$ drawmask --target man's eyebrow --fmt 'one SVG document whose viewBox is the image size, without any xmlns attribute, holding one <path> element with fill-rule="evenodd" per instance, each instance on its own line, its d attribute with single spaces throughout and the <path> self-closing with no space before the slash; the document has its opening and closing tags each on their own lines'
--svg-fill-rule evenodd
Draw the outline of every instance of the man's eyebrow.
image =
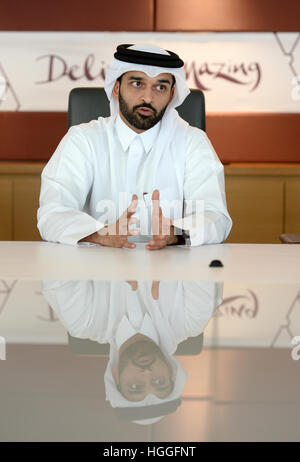
<svg viewBox="0 0 300 462">
<path fill-rule="evenodd" d="M 137 80 L 138 81 L 145 80 L 143 77 L 131 76 L 130 77 L 129 75 L 128 80 Z"/>
<path fill-rule="evenodd" d="M 130 76 L 129 75 L 128 80 L 141 81 L 146 79 L 142 77 L 133 76 Z M 171 82 L 167 79 L 158 79 L 157 82 L 162 83 L 166 83 L 170 85 L 171 85 Z"/>
<path fill-rule="evenodd" d="M 161 83 L 167 83 L 171 85 L 171 82 L 167 79 L 159 79 L 158 82 Z"/>
</svg>

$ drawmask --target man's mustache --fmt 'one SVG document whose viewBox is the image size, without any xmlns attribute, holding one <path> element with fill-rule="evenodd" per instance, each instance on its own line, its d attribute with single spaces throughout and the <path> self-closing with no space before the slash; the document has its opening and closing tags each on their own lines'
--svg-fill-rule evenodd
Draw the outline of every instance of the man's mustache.
<svg viewBox="0 0 300 462">
<path fill-rule="evenodd" d="M 147 108 L 151 109 L 154 113 L 156 116 L 156 112 L 157 112 L 155 108 L 153 108 L 151 104 L 145 103 L 138 105 L 133 107 L 133 110 L 135 110 L 139 108 Z"/>
</svg>

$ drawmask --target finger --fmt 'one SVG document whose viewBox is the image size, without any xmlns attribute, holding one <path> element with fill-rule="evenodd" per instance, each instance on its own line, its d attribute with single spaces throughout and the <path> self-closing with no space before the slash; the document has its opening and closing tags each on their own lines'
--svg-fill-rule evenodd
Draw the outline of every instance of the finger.
<svg viewBox="0 0 300 462">
<path fill-rule="evenodd" d="M 132 290 L 135 291 L 137 290 L 138 286 L 138 282 L 136 281 L 132 281 Z"/>
<path fill-rule="evenodd" d="M 154 200 L 153 198 L 154 194 L 153 192 L 152 198 L 152 202 L 153 212 L 155 212 L 159 214 L 160 207 L 160 203 L 159 199 L 155 198 Z"/>
<path fill-rule="evenodd" d="M 159 190 L 157 189 L 155 189 L 152 194 L 152 201 L 159 201 Z"/>
<path fill-rule="evenodd" d="M 147 244 L 145 247 L 146 247 L 146 249 L 151 251 L 158 250 L 165 248 L 166 247 L 165 243 L 164 245 L 159 245 L 151 246 Z"/>
<path fill-rule="evenodd" d="M 136 217 L 128 219 L 127 216 L 128 215 L 122 215 L 119 220 L 118 226 L 119 228 L 119 235 L 126 236 L 132 236 L 137 235 L 139 234 L 139 230 L 138 228 L 130 229 L 129 228 L 130 225 L 135 224 L 138 220 Z"/>
<path fill-rule="evenodd" d="M 153 281 L 152 285 L 152 289 L 151 290 L 153 299 L 158 300 L 159 298 L 159 281 Z"/>
<path fill-rule="evenodd" d="M 159 235 L 161 232 L 161 228 L 162 228 L 161 224 L 162 220 L 162 215 L 161 208 L 158 206 L 153 204 L 152 223 L 152 231 L 153 235 Z"/>
<path fill-rule="evenodd" d="M 134 209 L 135 203 L 131 202 L 131 203 L 128 208 L 124 211 L 117 222 L 118 226 L 118 234 L 124 236 L 128 235 L 128 226 L 137 222 L 138 219 L 135 217 L 131 217 L 135 212 L 136 210 Z M 138 199 L 137 195 L 133 195 L 133 199 L 135 197 L 134 201 Z"/>
<path fill-rule="evenodd" d="M 117 232 L 118 230 L 118 235 L 126 236 L 127 235 L 128 225 L 128 221 L 127 210 L 125 210 L 122 214 L 117 222 L 117 228 L 118 226 Z"/>
<path fill-rule="evenodd" d="M 137 281 L 126 281 L 131 287 L 133 291 L 136 291 L 138 287 L 138 285 Z"/>
<path fill-rule="evenodd" d="M 125 248 L 132 249 L 136 247 L 136 244 L 126 241 L 123 243 L 123 247 Z"/>
<path fill-rule="evenodd" d="M 148 245 L 152 246 L 161 245 L 165 244 L 167 241 L 167 239 L 155 239 L 157 238 L 150 240 L 148 243 Z"/>
<path fill-rule="evenodd" d="M 156 250 L 161 249 L 165 247 L 167 243 L 166 244 L 166 240 L 159 240 L 161 241 L 155 240 L 157 241 L 149 241 L 149 242 L 146 246 L 147 249 L 150 250 Z"/>
<path fill-rule="evenodd" d="M 128 225 L 129 225 L 137 223 L 138 219 L 137 217 L 132 217 L 128 219 Z"/>
<path fill-rule="evenodd" d="M 135 213 L 138 203 L 138 196 L 135 194 L 133 194 L 131 202 L 128 208 L 127 209 L 127 215 L 130 216 Z"/>
<path fill-rule="evenodd" d="M 134 227 L 136 228 L 129 229 L 129 226 L 138 222 L 138 218 L 134 217 L 135 218 L 131 218 L 128 220 L 127 231 L 127 235 L 135 235 L 139 234 L 139 228 Z"/>
<path fill-rule="evenodd" d="M 171 232 L 172 220 L 164 217 L 162 217 L 162 226 L 161 233 L 166 236 L 170 236 L 171 234 Z"/>
<path fill-rule="evenodd" d="M 135 229 L 129 230 L 128 228 L 127 232 L 127 236 L 135 236 L 139 234 L 139 229 Z"/>
</svg>

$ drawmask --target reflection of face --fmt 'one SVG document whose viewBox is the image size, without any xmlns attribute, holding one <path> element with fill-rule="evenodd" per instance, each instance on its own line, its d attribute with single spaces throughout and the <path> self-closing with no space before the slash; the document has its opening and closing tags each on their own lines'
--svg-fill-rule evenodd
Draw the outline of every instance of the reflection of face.
<svg viewBox="0 0 300 462">
<path fill-rule="evenodd" d="M 149 394 L 153 394 L 162 399 L 167 397 L 171 392 L 173 388 L 172 375 L 172 370 L 158 346 L 150 339 L 137 341 L 131 344 L 121 353 L 119 363 L 119 389 L 123 396 L 130 401 L 141 401 Z"/>
<path fill-rule="evenodd" d="M 131 71 L 123 74 L 121 84 L 117 81 L 116 88 L 118 92 L 119 105 L 121 116 L 129 125 L 141 131 L 147 130 L 155 125 L 160 121 L 173 94 L 174 90 L 172 87 L 172 75 L 168 73 L 162 73 L 152 79 L 143 72 L 137 71 Z"/>
</svg>

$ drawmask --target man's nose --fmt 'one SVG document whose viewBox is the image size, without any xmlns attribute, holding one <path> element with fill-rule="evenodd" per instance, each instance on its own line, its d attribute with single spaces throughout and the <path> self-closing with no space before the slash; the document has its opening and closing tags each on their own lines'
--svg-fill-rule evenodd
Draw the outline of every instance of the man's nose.
<svg viewBox="0 0 300 462">
<path fill-rule="evenodd" d="M 145 103 L 146 103 L 150 104 L 152 100 L 153 96 L 152 89 L 150 85 L 149 87 L 145 87 L 142 97 Z"/>
</svg>

